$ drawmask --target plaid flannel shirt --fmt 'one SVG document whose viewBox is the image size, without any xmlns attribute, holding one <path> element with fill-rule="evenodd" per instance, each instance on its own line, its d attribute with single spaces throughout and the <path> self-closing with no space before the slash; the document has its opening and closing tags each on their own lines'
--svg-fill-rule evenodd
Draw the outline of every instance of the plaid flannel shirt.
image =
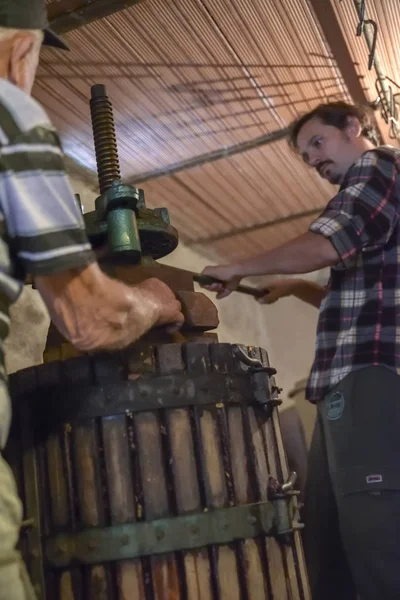
<svg viewBox="0 0 400 600">
<path fill-rule="evenodd" d="M 400 176 L 400 150 L 387 146 L 382 146 L 374 150 L 365 152 L 349 170 L 338 194 L 330 201 L 322 214 L 310 225 L 310 231 L 322 235 L 332 243 L 340 257 L 340 262 L 332 268 L 326 295 L 321 305 L 318 325 L 315 357 L 307 387 L 307 398 L 313 402 L 319 401 L 350 372 L 370 365 L 384 365 L 400 374 Z"/>
</svg>

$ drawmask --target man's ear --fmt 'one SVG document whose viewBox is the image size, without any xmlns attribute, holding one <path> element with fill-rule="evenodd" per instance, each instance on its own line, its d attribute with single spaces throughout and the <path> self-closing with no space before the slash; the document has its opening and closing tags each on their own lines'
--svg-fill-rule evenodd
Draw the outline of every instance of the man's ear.
<svg viewBox="0 0 400 600">
<path fill-rule="evenodd" d="M 362 129 L 361 125 L 357 117 L 353 116 L 348 116 L 346 119 L 346 132 L 350 139 L 354 139 L 360 137 Z"/>
<path fill-rule="evenodd" d="M 18 32 L 10 42 L 11 46 L 9 64 L 9 80 L 19 87 L 23 87 L 24 82 L 22 80 L 25 76 L 24 61 L 32 49 L 35 43 L 35 36 L 30 32 L 19 34 Z"/>
</svg>

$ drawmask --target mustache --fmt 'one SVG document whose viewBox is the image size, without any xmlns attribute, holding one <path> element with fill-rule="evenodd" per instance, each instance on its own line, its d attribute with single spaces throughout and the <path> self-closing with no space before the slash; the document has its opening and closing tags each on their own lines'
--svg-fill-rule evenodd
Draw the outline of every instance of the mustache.
<svg viewBox="0 0 400 600">
<path fill-rule="evenodd" d="M 321 170 L 327 165 L 333 164 L 333 161 L 330 160 L 326 160 L 321 162 L 316 165 L 316 169 L 321 176 L 322 176 Z"/>
</svg>

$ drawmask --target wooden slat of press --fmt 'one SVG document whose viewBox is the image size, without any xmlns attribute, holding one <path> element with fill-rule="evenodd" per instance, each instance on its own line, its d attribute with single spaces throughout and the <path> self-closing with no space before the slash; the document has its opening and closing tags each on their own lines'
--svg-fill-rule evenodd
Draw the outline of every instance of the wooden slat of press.
<svg viewBox="0 0 400 600">
<path fill-rule="evenodd" d="M 256 495 L 253 490 L 249 489 L 250 484 L 248 462 L 243 426 L 242 411 L 239 406 L 229 406 L 227 410 L 229 434 L 229 451 L 231 460 L 232 480 L 234 488 L 236 505 L 247 504 L 256 501 Z M 249 600 L 268 600 L 268 588 L 266 578 L 266 571 L 263 564 L 263 558 L 257 541 L 253 539 L 247 539 L 241 543 L 243 555 L 242 560 L 246 581 L 246 593 Z M 228 374 L 233 372 L 235 365 L 230 344 L 220 344 L 212 350 L 214 370 Z M 238 555 L 238 560 L 242 559 Z"/>
<path fill-rule="evenodd" d="M 100 466 L 98 462 L 99 450 L 97 443 L 96 426 L 94 420 L 78 424 L 72 429 L 74 461 L 76 469 L 79 520 L 82 528 L 100 526 L 104 526 L 105 522 L 104 508 L 102 502 L 102 495 L 100 471 Z M 84 598 L 88 600 L 109 600 L 108 577 L 106 567 L 101 564 L 85 568 L 84 583 Z"/>
<path fill-rule="evenodd" d="M 291 547 L 285 547 L 286 552 L 288 559 L 289 572 L 294 590 L 293 597 L 303 600 L 310 600 L 311 596 L 308 582 L 308 578 L 300 533 L 296 532 L 293 537 L 293 541 Z M 274 467 L 281 479 L 286 481 L 289 475 L 288 465 L 280 427 L 278 410 L 274 409 L 269 425 L 274 440 L 275 456 L 275 463 Z M 267 353 L 262 349 L 260 349 L 260 358 L 264 365 L 269 365 Z"/>
<path fill-rule="evenodd" d="M 53 531 L 61 527 L 67 526 L 71 527 L 70 510 L 68 502 L 67 487 L 62 449 L 62 442 L 60 438 L 61 433 L 55 433 L 48 437 L 45 444 L 46 450 L 47 464 L 49 487 L 50 493 L 49 497 L 52 526 Z M 61 576 L 59 583 L 59 590 L 60 600 L 75 600 L 74 588 L 73 584 L 71 571 L 66 571 Z"/>
<path fill-rule="evenodd" d="M 186 514 L 192 512 L 202 512 L 200 496 L 189 412 L 189 408 L 168 410 L 166 415 L 167 429 L 171 454 L 171 466 L 177 514 Z M 182 553 L 187 597 L 191 600 L 208 600 L 212 597 L 210 577 L 210 568 L 207 551 L 202 549 Z M 157 347 L 157 361 L 158 369 L 161 374 L 171 374 L 184 371 L 185 365 L 180 344 L 172 344 Z"/>
<path fill-rule="evenodd" d="M 272 418 L 271 417 L 265 425 L 264 433 L 269 461 L 269 469 L 272 476 L 282 482 L 286 479 L 282 470 L 278 455 L 275 435 Z M 300 592 L 301 588 L 301 584 L 298 580 L 292 546 L 282 543 L 281 548 L 286 574 L 291 592 L 291 597 L 294 600 L 300 600 L 301 596 Z"/>
<path fill-rule="evenodd" d="M 17 407 L 15 404 L 15 400 L 11 389 L 11 400 L 13 404 L 13 415 L 10 433 L 6 446 L 3 451 L 3 457 L 8 463 L 12 469 L 17 487 L 18 496 L 23 503 L 24 513 L 22 518 L 27 519 L 26 508 L 24 500 L 24 482 L 23 459 L 23 435 L 21 431 L 21 425 L 19 417 L 19 412 L 26 409 L 21 403 L 20 398 Z M 30 369 L 32 378 L 34 370 Z"/>
<path fill-rule="evenodd" d="M 48 588 L 49 590 L 47 593 L 46 600 L 84 600 L 84 596 L 82 594 L 82 575 L 80 567 L 78 566 L 67 571 L 48 573 L 47 578 L 49 583 L 54 576 L 57 575 L 57 589 L 56 594 Z M 51 589 L 54 590 L 54 582 Z"/>
<path fill-rule="evenodd" d="M 250 417 L 254 433 L 253 440 L 258 456 L 263 457 L 260 462 L 261 468 L 259 472 L 260 478 L 262 497 L 263 500 L 267 498 L 268 482 L 268 474 L 277 477 L 276 467 L 276 449 L 274 446 L 275 441 L 270 420 L 265 418 L 259 410 L 256 411 L 252 409 L 250 412 Z M 272 587 L 274 600 L 281 600 L 292 599 L 290 577 L 288 573 L 286 554 L 280 543 L 274 537 L 268 537 L 267 542 L 268 559 L 270 570 Z M 259 348 L 252 348 L 251 356 L 263 361 Z"/>
<path fill-rule="evenodd" d="M 72 481 L 71 477 L 70 432 L 71 428 L 68 424 L 64 424 L 63 429 L 50 434 L 44 442 L 38 452 L 41 477 L 43 483 L 42 498 L 43 524 L 47 534 L 56 532 L 61 528 L 74 529 L 75 521 Z M 47 572 L 47 594 L 60 600 L 79 600 L 80 596 L 81 582 L 80 574 L 75 567 L 60 573 Z M 37 370 L 39 388 L 58 385 L 63 375 L 62 364 L 54 363 L 40 366 Z"/>
<path fill-rule="evenodd" d="M 144 500 L 144 516 L 147 521 L 169 516 L 169 509 L 163 458 L 159 417 L 156 413 L 144 412 L 134 416 L 136 439 L 138 446 L 141 476 Z M 180 584 L 176 561 L 173 553 L 154 556 L 146 563 L 151 565 L 152 590 L 148 596 L 155 600 L 180 600 Z M 147 570 L 144 575 L 147 582 L 148 577 Z"/>
<path fill-rule="evenodd" d="M 309 586 L 308 577 L 300 532 L 296 531 L 293 536 L 293 540 L 291 548 L 290 548 L 294 563 L 293 566 L 296 572 L 296 576 L 300 600 L 311 600 L 311 594 Z M 272 421 L 275 434 L 276 444 L 279 454 L 284 460 L 280 463 L 282 467 L 282 476 L 284 480 L 287 480 L 289 473 L 285 455 L 279 422 L 279 415 L 277 410 L 274 410 Z"/>
<path fill-rule="evenodd" d="M 101 441 L 98 434 L 98 427 L 95 419 L 81 423 L 66 425 L 64 431 L 64 451 L 73 524 L 73 529 L 85 528 L 93 526 L 106 526 L 106 522 L 104 502 L 105 496 L 101 475 Z M 108 566 L 94 565 L 70 571 L 72 586 L 77 600 L 84 598 L 88 600 L 108 600 L 110 589 L 108 578 Z M 60 364 L 61 374 L 61 381 L 67 386 L 85 383 L 93 383 L 92 360 L 89 356 L 83 356 L 78 359 L 64 361 L 64 353 L 62 352 L 63 360 Z"/>
<path fill-rule="evenodd" d="M 59 596 L 60 600 L 75 600 L 76 597 L 74 593 L 72 580 L 70 572 L 65 572 L 61 574 L 59 585 Z"/>
<path fill-rule="evenodd" d="M 290 589 L 288 589 L 288 584 L 286 571 L 280 546 L 274 537 L 267 537 L 266 542 L 267 556 L 269 569 L 273 600 L 290 600 Z M 257 421 L 255 414 L 255 409 L 249 408 L 248 414 L 249 416 L 250 433 L 256 458 L 256 475 L 258 480 L 260 492 L 260 501 L 267 501 L 268 479 L 269 473 L 266 448 L 264 444 L 262 428 Z"/>
<path fill-rule="evenodd" d="M 43 486 L 41 490 L 42 508 L 42 525 L 44 529 L 43 534 L 47 535 L 60 528 L 71 525 L 70 513 L 68 499 L 66 472 L 63 454 L 62 433 L 53 429 L 49 436 L 41 435 L 40 448 L 37 449 L 38 464 L 40 471 L 40 479 Z M 37 369 L 37 379 L 38 389 L 58 385 L 61 374 L 59 363 L 43 365 Z"/>
<path fill-rule="evenodd" d="M 109 492 L 110 516 L 112 525 L 126 524 L 136 520 L 136 515 L 129 443 L 126 419 L 125 415 L 116 415 L 118 416 L 107 417 L 102 420 L 102 427 L 105 461 Z M 140 559 L 120 561 L 116 566 L 117 592 L 119 600 L 138 600 L 144 597 L 144 592 L 142 568 Z"/>
<path fill-rule="evenodd" d="M 40 493 L 36 494 L 35 484 L 39 483 L 37 479 L 38 471 L 37 453 L 35 449 L 36 438 L 34 424 L 34 404 L 32 400 L 32 393 L 37 393 L 37 385 L 36 368 L 30 368 L 22 371 L 10 379 L 10 389 L 14 412 L 13 420 L 19 419 L 17 433 L 12 422 L 10 434 L 19 436 L 19 449 L 21 454 L 20 473 L 22 479 L 17 491 L 23 491 L 24 512 L 23 518 L 38 520 L 38 526 L 43 525 L 43 515 L 40 509 Z M 23 553 L 23 559 L 28 569 L 32 569 L 32 583 L 37 586 L 37 589 L 44 592 L 47 586 L 42 573 L 43 559 L 43 553 L 40 547 L 40 529 L 34 528 L 21 531 L 22 537 L 20 548 Z M 13 444 L 7 444 L 5 451 L 5 457 L 13 448 Z M 31 554 L 33 549 L 31 545 L 33 543 L 36 557 Z M 28 397 L 28 405 L 24 398 Z M 14 475 L 18 477 L 18 470 Z M 12 460 L 10 466 L 14 466 Z"/>
<path fill-rule="evenodd" d="M 260 442 L 260 434 L 256 421 L 253 406 L 242 407 L 242 414 L 244 433 L 244 438 L 246 449 L 249 480 L 249 497 L 254 501 L 258 502 L 267 500 L 268 472 L 268 466 L 266 450 Z M 266 597 L 270 600 L 287 600 L 286 587 L 283 580 L 282 586 L 282 576 L 283 566 L 279 550 L 277 549 L 273 539 L 264 536 L 259 542 L 259 546 L 267 589 Z M 243 371 L 248 369 L 238 357 L 235 357 L 236 368 Z"/>
<path fill-rule="evenodd" d="M 68 502 L 67 487 L 62 448 L 61 433 L 58 432 L 50 435 L 46 441 L 46 452 L 50 494 L 50 507 L 52 527 L 56 529 L 62 528 L 70 524 L 70 512 Z"/>
<path fill-rule="evenodd" d="M 259 418 L 258 421 L 261 427 L 263 442 L 266 448 L 270 474 L 282 483 L 287 477 L 287 469 L 286 458 L 283 447 L 280 450 L 277 446 L 277 440 L 275 432 L 273 417 L 263 422 Z M 284 568 L 289 597 L 294 600 L 302 600 L 302 584 L 297 573 L 293 548 L 289 545 L 283 544 L 279 544 Z M 269 364 L 266 352 L 260 349 L 257 349 L 252 352 L 266 367 Z M 274 408 L 274 413 L 278 410 Z"/>
<path fill-rule="evenodd" d="M 198 409 L 203 457 L 203 471 L 201 475 L 204 479 L 207 508 L 217 508 L 227 506 L 227 493 L 223 463 L 221 453 L 221 447 L 217 421 L 217 407 Z M 214 595 L 219 600 L 240 600 L 240 588 L 236 560 L 235 550 L 229 546 L 219 546 L 210 551 L 210 560 L 216 564 L 211 565 L 212 577 L 214 577 L 213 587 Z M 188 373 L 212 373 L 212 369 L 210 357 L 210 346 L 199 344 L 188 344 L 186 349 Z M 215 404 L 219 404 L 219 399 L 215 398 Z"/>
<path fill-rule="evenodd" d="M 258 491 L 258 498 L 261 502 L 267 500 L 268 481 L 269 471 L 267 449 L 263 441 L 262 426 L 265 422 L 265 418 L 261 415 L 258 422 L 255 410 L 259 414 L 259 409 L 249 408 L 245 416 L 248 441 L 251 441 L 251 446 L 248 450 L 250 454 L 253 454 L 255 465 L 255 477 L 257 481 Z M 289 591 L 287 587 L 286 576 L 284 565 L 281 552 L 279 545 L 274 538 L 268 537 L 265 540 L 269 575 L 270 595 L 275 600 L 285 600 L 290 598 Z M 260 359 L 260 353 L 256 348 L 251 355 Z"/>
</svg>

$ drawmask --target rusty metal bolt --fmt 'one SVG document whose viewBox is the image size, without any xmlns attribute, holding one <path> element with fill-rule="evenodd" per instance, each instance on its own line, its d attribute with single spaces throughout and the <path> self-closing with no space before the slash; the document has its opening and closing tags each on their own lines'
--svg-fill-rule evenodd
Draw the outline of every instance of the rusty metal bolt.
<svg viewBox="0 0 400 600">
<path fill-rule="evenodd" d="M 90 551 L 92 551 L 96 549 L 97 548 L 97 544 L 95 540 L 89 540 L 89 542 L 87 544 L 87 549 Z"/>
<path fill-rule="evenodd" d="M 55 551 L 58 555 L 62 555 L 67 553 L 67 547 L 66 545 L 62 543 L 58 543 L 55 547 Z"/>
<path fill-rule="evenodd" d="M 27 529 L 31 528 L 35 526 L 35 519 L 33 518 L 29 518 L 21 522 L 21 529 Z"/>
</svg>

